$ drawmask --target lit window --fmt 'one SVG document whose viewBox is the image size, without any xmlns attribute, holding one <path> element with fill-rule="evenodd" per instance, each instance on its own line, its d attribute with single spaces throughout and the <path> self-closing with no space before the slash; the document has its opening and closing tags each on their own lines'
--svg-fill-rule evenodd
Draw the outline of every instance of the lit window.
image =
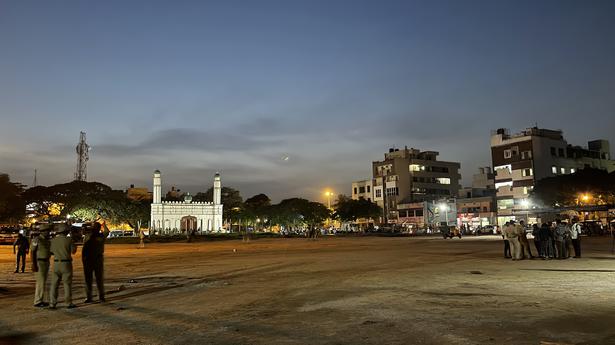
<svg viewBox="0 0 615 345">
<path fill-rule="evenodd" d="M 552 166 L 552 172 L 553 174 L 557 174 L 557 167 L 556 166 Z"/>
<path fill-rule="evenodd" d="M 496 173 L 496 175 L 499 170 L 503 170 L 505 169 L 510 173 L 512 172 L 512 168 L 510 164 L 506 165 L 504 165 L 495 167 L 494 170 Z"/>
<path fill-rule="evenodd" d="M 445 184 L 449 185 L 451 183 L 450 178 L 436 178 L 436 181 L 440 184 Z"/>
<path fill-rule="evenodd" d="M 575 168 L 571 168 L 570 171 L 571 174 L 573 174 L 577 171 L 576 170 Z"/>
<path fill-rule="evenodd" d="M 530 168 L 526 169 L 523 169 L 522 174 L 522 176 L 526 177 L 528 176 L 532 176 L 533 174 L 533 170 Z"/>
<path fill-rule="evenodd" d="M 561 169 L 560 167 L 561 174 L 565 174 L 566 173 L 566 169 L 562 167 Z"/>
<path fill-rule="evenodd" d="M 508 149 L 509 150 L 504 150 L 504 158 L 507 159 L 511 158 L 512 156 L 512 150 Z"/>
<path fill-rule="evenodd" d="M 528 194 L 528 187 L 523 187 L 523 194 Z"/>
<path fill-rule="evenodd" d="M 512 187 L 513 183 L 512 181 L 508 181 L 506 182 L 501 182 L 495 183 L 495 186 L 496 190 L 501 187 L 508 186 L 508 187 Z"/>
</svg>

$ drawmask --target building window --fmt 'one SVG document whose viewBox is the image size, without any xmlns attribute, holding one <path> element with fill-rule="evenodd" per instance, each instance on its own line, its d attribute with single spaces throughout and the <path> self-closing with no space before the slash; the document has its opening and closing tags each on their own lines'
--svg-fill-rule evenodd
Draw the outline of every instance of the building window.
<svg viewBox="0 0 615 345">
<path fill-rule="evenodd" d="M 369 189 L 371 189 L 369 185 L 367 187 L 367 193 L 371 193 L 371 190 Z"/>
<path fill-rule="evenodd" d="M 553 174 L 557 174 L 557 167 L 556 166 L 552 166 L 552 172 Z"/>
<path fill-rule="evenodd" d="M 395 196 L 399 195 L 399 192 L 398 187 L 391 187 L 386 189 L 386 195 L 389 196 Z"/>
<path fill-rule="evenodd" d="M 570 171 L 571 174 L 573 174 L 577 171 L 576 170 L 575 168 L 571 168 Z"/>
<path fill-rule="evenodd" d="M 522 174 L 523 177 L 532 176 L 533 174 L 533 170 L 530 168 L 526 168 L 528 169 L 523 169 Z"/>
<path fill-rule="evenodd" d="M 415 217 L 422 217 L 423 215 L 423 210 L 421 209 L 416 209 L 418 210 L 414 210 L 414 213 Z"/>
<path fill-rule="evenodd" d="M 497 205 L 498 209 L 506 209 L 511 208 L 514 206 L 514 202 L 513 199 L 503 199 L 497 201 Z"/>
<path fill-rule="evenodd" d="M 410 164 L 409 167 L 409 171 L 416 172 L 420 171 L 424 171 L 425 170 L 425 166 L 416 164 Z"/>
<path fill-rule="evenodd" d="M 566 174 L 566 168 L 562 167 L 561 169 L 560 167 L 561 174 Z"/>
<path fill-rule="evenodd" d="M 442 184 L 450 185 L 449 184 L 451 183 L 450 178 L 436 178 L 437 183 Z"/>
<path fill-rule="evenodd" d="M 530 159 L 532 158 L 531 151 L 525 151 L 521 152 L 521 158 L 525 160 L 526 159 Z"/>
<path fill-rule="evenodd" d="M 555 147 L 551 147 L 550 150 L 552 156 L 556 156 L 556 149 Z"/>
<path fill-rule="evenodd" d="M 506 159 L 510 159 L 512 156 L 512 150 L 508 149 L 506 150 L 504 150 L 504 158 Z"/>
<path fill-rule="evenodd" d="M 365 188 L 366 187 L 363 186 L 359 187 L 359 192 L 360 194 L 364 194 L 365 192 Z"/>
<path fill-rule="evenodd" d="M 382 196 L 382 190 L 380 189 L 376 189 L 375 192 L 375 197 L 377 198 L 381 198 Z"/>
<path fill-rule="evenodd" d="M 353 191 L 353 195 L 354 193 L 356 196 L 357 192 L 357 187 L 354 187 Z"/>
<path fill-rule="evenodd" d="M 558 151 L 559 157 L 565 157 L 564 150 L 563 148 L 559 148 Z"/>
<path fill-rule="evenodd" d="M 523 187 L 523 194 L 527 195 L 528 193 L 528 187 Z"/>
</svg>

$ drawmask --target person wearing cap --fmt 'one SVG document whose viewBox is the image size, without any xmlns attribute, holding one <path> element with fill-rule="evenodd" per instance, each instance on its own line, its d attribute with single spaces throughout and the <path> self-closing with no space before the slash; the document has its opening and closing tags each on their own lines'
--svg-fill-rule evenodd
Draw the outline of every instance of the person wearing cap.
<svg viewBox="0 0 615 345">
<path fill-rule="evenodd" d="M 57 303 L 58 291 L 60 279 L 62 280 L 66 304 L 69 309 L 77 307 L 72 302 L 72 278 L 73 274 L 72 255 L 76 253 L 77 248 L 72 238 L 67 236 L 69 228 L 66 224 L 56 224 L 56 235 L 51 241 L 50 250 L 54 258 L 54 268 L 50 291 L 50 308 L 55 310 Z"/>
<path fill-rule="evenodd" d="M 21 272 L 24 273 L 25 269 L 26 256 L 29 251 L 29 242 L 27 238 L 20 232 L 17 238 L 13 244 L 13 254 L 16 254 L 16 267 L 14 273 L 19 273 L 20 263 L 21 261 Z M 16 248 L 17 246 L 17 252 Z"/>
<path fill-rule="evenodd" d="M 44 307 L 50 305 L 45 302 L 45 288 L 48 276 L 49 269 L 50 247 L 49 232 L 50 228 L 49 224 L 40 224 L 38 227 L 38 234 L 32 239 L 31 250 L 32 271 L 35 272 L 36 285 L 35 289 L 34 304 L 35 307 Z"/>
</svg>

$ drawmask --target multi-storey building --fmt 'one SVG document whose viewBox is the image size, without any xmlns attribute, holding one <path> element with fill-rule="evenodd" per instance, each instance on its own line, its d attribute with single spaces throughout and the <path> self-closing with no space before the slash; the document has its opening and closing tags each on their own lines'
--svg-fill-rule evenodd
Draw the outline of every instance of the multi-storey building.
<svg viewBox="0 0 615 345">
<path fill-rule="evenodd" d="M 496 224 L 496 219 L 495 198 L 492 196 L 485 196 L 481 197 L 477 197 L 456 199 L 458 223 L 460 225 L 464 225 L 470 229 Z"/>
<path fill-rule="evenodd" d="M 511 135 L 507 129 L 499 129 L 492 134 L 491 141 L 492 162 L 494 167 L 498 215 L 498 226 L 511 219 L 525 219 L 532 223 L 532 202 L 528 197 L 536 182 L 541 179 L 563 174 L 570 174 L 587 167 L 601 169 L 611 172 L 615 170 L 615 161 L 611 160 L 609 144 L 607 140 L 596 140 L 588 142 L 588 147 L 573 146 L 567 143 L 561 130 L 552 130 L 533 127 L 516 134 Z"/>
<path fill-rule="evenodd" d="M 152 200 L 153 198 L 153 194 L 149 191 L 147 187 L 135 187 L 135 186 L 131 184 L 130 187 L 126 191 L 127 198 L 133 200 L 137 201 L 146 200 Z"/>
<path fill-rule="evenodd" d="M 355 200 L 362 198 L 366 200 L 372 201 L 373 197 L 372 188 L 372 179 L 358 181 L 352 182 L 352 199 Z"/>
<path fill-rule="evenodd" d="M 495 175 L 490 167 L 481 167 L 478 169 L 478 173 L 473 175 L 472 186 L 463 188 L 459 190 L 458 195 L 461 198 L 467 198 L 480 197 L 491 196 L 495 197 L 496 192 L 495 189 Z"/>
<path fill-rule="evenodd" d="M 386 221 L 394 223 L 398 217 L 397 205 L 456 197 L 460 187 L 459 182 L 461 177 L 459 173 L 460 163 L 441 161 L 437 160 L 438 152 L 432 151 L 421 151 L 417 149 L 406 147 L 402 150 L 398 149 L 390 149 L 383 161 L 376 161 L 372 162 L 374 201 L 384 208 Z"/>
</svg>

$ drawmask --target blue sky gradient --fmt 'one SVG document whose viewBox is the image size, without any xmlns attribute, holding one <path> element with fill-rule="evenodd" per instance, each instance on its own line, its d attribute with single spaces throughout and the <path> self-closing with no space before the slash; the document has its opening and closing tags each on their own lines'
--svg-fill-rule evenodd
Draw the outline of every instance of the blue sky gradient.
<svg viewBox="0 0 615 345">
<path fill-rule="evenodd" d="M 615 139 L 615 2 L 611 1 L 75 1 L 4 1 L 0 2 L 0 170 L 29 185 L 37 168 L 41 185 L 59 183 L 72 179 L 76 160 L 74 150 L 80 130 L 86 131 L 92 148 L 88 177 L 120 189 L 132 184 L 150 186 L 153 169 L 162 170 L 165 189 L 173 185 L 195 193 L 211 186 L 214 171 L 221 171 L 224 184 L 240 189 L 245 198 L 262 191 L 277 200 L 294 195 L 323 201 L 322 189 L 349 194 L 351 181 L 370 176 L 372 160 L 379 160 L 390 146 L 440 150 L 442 159 L 460 161 L 465 182 L 479 166 L 490 164 L 489 131 L 502 126 L 516 130 L 535 125 L 563 130 L 570 143 L 584 145 L 591 138 Z"/>
</svg>

